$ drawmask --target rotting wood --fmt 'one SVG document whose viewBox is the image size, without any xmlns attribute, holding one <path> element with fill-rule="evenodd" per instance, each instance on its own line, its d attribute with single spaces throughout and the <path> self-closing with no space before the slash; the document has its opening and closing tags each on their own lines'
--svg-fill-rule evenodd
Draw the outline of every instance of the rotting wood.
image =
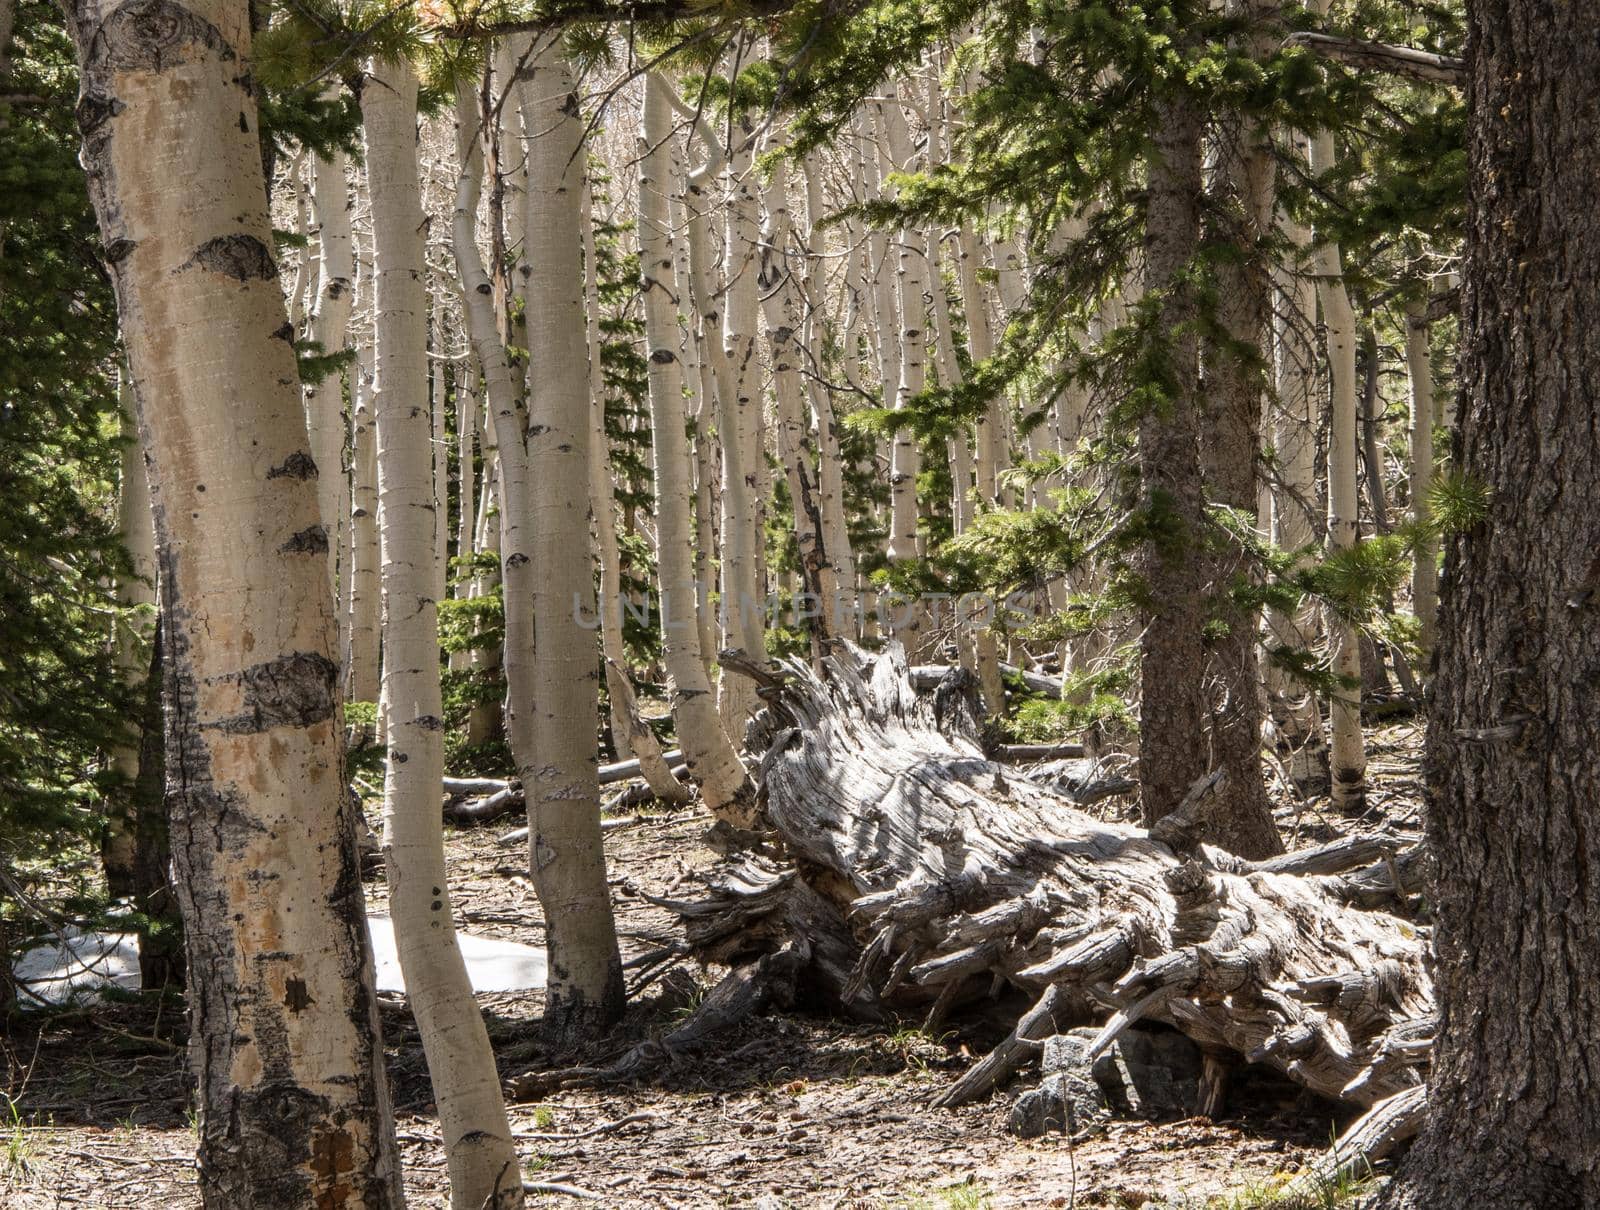
<svg viewBox="0 0 1600 1210">
<path fill-rule="evenodd" d="M 708 961 L 745 961 L 790 943 L 795 901 L 808 897 L 805 935 L 813 956 L 828 952 L 830 970 L 811 984 L 828 987 L 834 1006 L 944 1010 L 1008 985 L 1033 1003 L 1010 1040 L 937 1100 L 950 1106 L 984 1095 L 1032 1052 L 1027 1042 L 1076 1001 L 1084 1012 L 1170 1024 L 1208 1049 L 1272 1065 L 1321 1096 L 1366 1106 L 1421 1083 L 1434 1021 L 1424 928 L 1383 912 L 1365 911 L 1381 869 L 1392 897 L 1396 863 L 1369 844 L 1352 842 L 1255 865 L 1194 840 L 1214 778 L 1204 779 L 1160 829 L 1168 844 L 1139 828 L 1099 821 L 1076 810 L 1066 795 L 984 758 L 971 737 L 939 729 L 934 698 L 916 693 L 900 650 L 876 657 L 843 645 L 825 661 L 827 680 L 793 660 L 764 689 L 769 709 L 753 729 L 769 823 L 793 865 L 745 856 L 720 866 L 706 901 L 675 904 L 692 948 Z M 1303 876 L 1266 867 L 1331 871 Z"/>
</svg>

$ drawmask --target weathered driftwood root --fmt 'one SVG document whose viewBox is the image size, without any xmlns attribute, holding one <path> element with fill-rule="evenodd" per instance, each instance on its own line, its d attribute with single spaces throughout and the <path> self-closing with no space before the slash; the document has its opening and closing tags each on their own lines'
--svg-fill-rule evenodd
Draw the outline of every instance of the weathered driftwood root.
<svg viewBox="0 0 1600 1210">
<path fill-rule="evenodd" d="M 1405 888 L 1408 867 L 1373 845 L 1345 844 L 1253 865 L 1190 840 L 1210 803 L 1202 785 L 1157 834 L 1097 820 L 1077 810 L 1065 795 L 984 758 L 972 738 L 971 713 L 958 708 L 966 674 L 954 672 L 931 697 L 916 694 L 899 651 L 876 658 L 845 648 L 828 659 L 826 682 L 800 663 L 787 665 L 783 687 L 767 690 L 766 751 L 760 769 L 769 820 L 793 866 L 744 859 L 726 866 L 708 901 L 678 907 L 694 949 L 718 961 L 743 960 L 803 935 L 811 946 L 814 983 L 847 1009 L 877 1013 L 884 1007 L 941 1015 L 953 1005 L 1010 986 L 1033 1002 L 1008 1040 L 937 1098 L 947 1106 L 985 1095 L 1031 1055 L 1065 1009 L 1111 1014 L 1095 1045 L 1103 1051 L 1134 1021 L 1159 1021 L 1178 1028 L 1210 1052 L 1232 1052 L 1273 1066 L 1320 1095 L 1366 1106 L 1421 1084 L 1435 1020 L 1421 930 L 1405 920 L 1358 906 Z"/>
</svg>

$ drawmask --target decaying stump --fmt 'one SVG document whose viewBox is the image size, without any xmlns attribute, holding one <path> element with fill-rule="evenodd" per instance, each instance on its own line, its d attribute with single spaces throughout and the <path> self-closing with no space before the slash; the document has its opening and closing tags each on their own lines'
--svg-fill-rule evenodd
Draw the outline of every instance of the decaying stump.
<svg viewBox="0 0 1600 1210">
<path fill-rule="evenodd" d="M 799 983 L 851 1013 L 877 1017 L 885 1008 L 943 1016 L 952 1006 L 1010 986 L 1032 1001 L 1006 1040 L 937 1099 L 953 1105 L 985 1095 L 1087 1008 L 1105 1022 L 1089 1051 L 1091 1061 L 1136 1020 L 1167 1022 L 1211 1053 L 1230 1052 L 1271 1065 L 1322 1096 L 1366 1107 L 1421 1086 L 1435 1023 L 1423 929 L 1365 905 L 1388 902 L 1416 879 L 1415 863 L 1367 842 L 1347 842 L 1254 865 L 1193 841 L 1210 803 L 1205 782 L 1154 832 L 1092 819 L 1061 793 L 982 757 L 963 673 L 956 669 L 931 696 L 915 693 L 900 651 L 875 657 L 847 647 L 828 659 L 826 681 L 797 661 L 785 666 L 783 684 L 766 686 L 760 779 L 774 839 L 766 856 L 743 855 L 722 865 L 705 901 L 676 903 L 693 949 L 735 967 L 804 937 L 810 962 Z"/>
</svg>

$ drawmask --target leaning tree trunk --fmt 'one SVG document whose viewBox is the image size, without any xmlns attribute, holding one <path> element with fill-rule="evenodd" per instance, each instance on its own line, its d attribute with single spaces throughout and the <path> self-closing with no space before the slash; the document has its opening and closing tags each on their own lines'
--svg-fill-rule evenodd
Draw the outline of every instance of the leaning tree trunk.
<svg viewBox="0 0 1600 1210">
<path fill-rule="evenodd" d="M 168 665 L 168 779 L 174 863 L 190 970 L 191 1058 L 197 1083 L 200 1191 L 207 1207 L 389 1207 L 403 1205 L 382 1053 L 356 845 L 358 812 L 346 793 L 326 536 L 321 525 L 285 305 L 278 280 L 249 69 L 250 23 L 244 0 L 195 0 L 185 8 L 162 0 L 64 5 L 80 58 L 83 158 L 113 280 L 151 479 L 160 555 Z"/>
<path fill-rule="evenodd" d="M 796 659 L 770 679 L 763 768 L 767 817 L 792 865 L 747 855 L 710 875 L 711 898 L 666 904 L 683 917 L 690 943 L 706 958 L 742 967 L 762 954 L 786 951 L 806 963 L 797 981 L 827 1006 L 867 1017 L 913 1010 L 936 1022 L 958 1004 L 988 1002 L 991 1017 L 1016 1014 L 991 997 L 1008 987 L 1032 1002 L 1006 1040 L 935 1099 L 948 1106 L 986 1095 L 1031 1053 L 1029 1043 L 1083 1021 L 1108 1018 L 1094 1049 L 1103 1050 L 1134 1021 L 1161 1021 L 1213 1049 L 1269 1064 L 1320 1095 L 1365 1107 L 1419 1086 L 1432 1030 L 1432 994 L 1422 937 L 1404 920 L 1356 905 L 1389 902 L 1395 869 L 1409 888 L 1416 862 L 1383 857 L 1382 845 L 1339 844 L 1254 864 L 1198 842 L 1206 778 L 1182 807 L 1148 831 L 1093 819 L 1065 795 L 982 758 L 968 673 L 955 671 L 929 696 L 913 692 L 902 648 L 874 658 L 850 646 L 826 660 L 826 681 Z"/>
<path fill-rule="evenodd" d="M 598 720 L 597 670 L 593 634 L 582 619 L 594 617 L 589 495 L 589 382 L 584 326 L 580 223 L 583 162 L 583 123 L 571 75 L 558 37 L 543 37 L 521 83 L 523 124 L 528 132 L 528 221 L 524 239 L 526 259 L 534 271 L 528 295 L 539 300 L 527 321 L 529 358 L 538 369 L 531 377 L 526 442 L 532 530 L 533 697 L 516 702 L 516 709 L 531 713 L 530 748 L 516 751 L 529 802 L 530 856 L 534 885 L 546 915 L 549 974 L 545 1027 L 551 1038 L 565 1042 L 594 1037 L 621 1015 L 624 995 L 621 964 L 602 848 L 596 763 Z"/>
<path fill-rule="evenodd" d="M 1431 795 L 1427 832 L 1438 864 L 1434 903 L 1441 1022 L 1426 1128 L 1387 1196 L 1388 1205 L 1433 1209 L 1474 1205 L 1510 1209 L 1600 1205 L 1600 1171 L 1592 1136 L 1600 1099 L 1600 860 L 1595 827 L 1600 741 L 1593 689 L 1600 677 L 1599 514 L 1591 503 L 1600 487 L 1600 435 L 1593 423 L 1600 382 L 1600 223 L 1593 214 L 1600 145 L 1574 134 L 1575 115 L 1591 113 L 1600 43 L 1559 4 L 1486 0 L 1469 8 L 1469 200 L 1461 356 L 1462 406 L 1459 445 L 1463 471 L 1488 497 L 1481 520 L 1448 540 L 1426 760 Z"/>
<path fill-rule="evenodd" d="M 520 1169 L 504 1108 L 493 1053 L 456 938 L 446 871 L 439 800 L 444 764 L 444 732 L 438 635 L 434 465 L 426 351 L 428 296 L 424 276 L 424 228 L 416 151 L 417 77 L 407 64 L 374 59 L 362 104 L 366 159 L 372 187 L 375 271 L 376 426 L 382 568 L 383 695 L 387 755 L 384 794 L 384 854 L 396 943 L 410 1007 L 418 1025 L 436 1100 L 455 1210 L 516 1207 L 522 1204 Z"/>
</svg>

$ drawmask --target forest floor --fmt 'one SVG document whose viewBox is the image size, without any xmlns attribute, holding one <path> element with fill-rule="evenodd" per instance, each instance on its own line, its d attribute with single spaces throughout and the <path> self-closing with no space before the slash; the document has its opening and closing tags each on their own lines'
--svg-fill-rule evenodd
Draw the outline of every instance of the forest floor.
<svg viewBox="0 0 1600 1210">
<path fill-rule="evenodd" d="M 1250 1069 L 1235 1079 L 1228 1109 L 1220 1120 L 1114 1121 L 1101 1134 L 1073 1144 L 1058 1134 L 1024 1142 L 1005 1132 L 1011 1101 L 1031 1080 L 1021 1079 L 986 1102 L 956 1110 L 930 1110 L 926 1102 L 985 1052 L 995 1035 L 980 1021 L 953 1020 L 938 1038 L 915 1028 L 860 1025 L 793 1013 L 754 1018 L 730 1030 L 705 1054 L 675 1063 L 641 1086 L 569 1089 L 510 1107 L 529 1181 L 575 1185 L 611 1207 L 831 1207 L 849 1210 L 1042 1206 L 1137 1210 L 1150 1202 L 1199 1210 L 1246 1210 L 1325 1145 L 1351 1114 Z M 194 1129 L 177 1001 L 149 994 L 83 1011 L 16 1020 L 0 1045 L 7 1068 L 0 1106 L 0 1205 L 9 1210 L 73 1207 L 180 1210 L 199 1205 L 193 1171 Z M 637 894 L 694 896 L 693 874 L 715 860 L 699 841 L 707 816 L 646 813 L 606 836 L 625 959 L 656 949 L 674 936 L 673 919 Z M 543 928 L 521 847 L 497 847 L 496 839 L 520 819 L 446 833 L 459 927 L 474 934 L 540 944 Z M 383 1020 L 409 1203 L 417 1210 L 448 1206 L 446 1174 L 420 1041 L 402 1000 L 384 997 Z M 1370 734 L 1373 792 L 1365 817 L 1335 819 L 1321 800 L 1282 803 L 1285 826 L 1298 820 L 1299 846 L 1370 828 L 1381 818 L 1408 829 L 1419 828 L 1418 725 L 1405 722 Z M 481 996 L 504 1077 L 548 1064 L 534 1039 L 543 995 L 533 992 Z M 618 1031 L 586 1061 L 605 1061 L 682 1017 L 697 993 L 681 975 L 644 990 Z M 386 897 L 381 872 L 368 879 L 369 904 L 381 911 Z M 582 1204 L 567 1195 L 530 1198 L 535 1205 Z M 714 979 L 689 966 L 700 992 Z"/>
</svg>

